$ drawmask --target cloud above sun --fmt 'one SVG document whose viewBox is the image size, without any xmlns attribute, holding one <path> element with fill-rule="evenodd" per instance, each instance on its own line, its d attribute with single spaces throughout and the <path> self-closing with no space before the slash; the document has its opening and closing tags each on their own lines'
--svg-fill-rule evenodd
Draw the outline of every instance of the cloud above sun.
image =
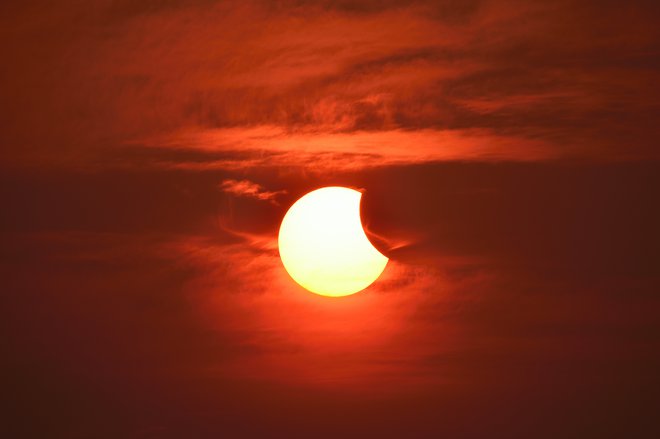
<svg viewBox="0 0 660 439">
<path fill-rule="evenodd" d="M 616 9 L 597 2 L 562 1 L 552 5 L 515 1 L 440 1 L 394 2 L 246 2 L 148 2 L 139 7 L 125 2 L 95 1 L 88 10 L 69 2 L 37 21 L 4 20 L 6 35 L 23 35 L 20 50 L 7 39 L 0 46 L 3 56 L 12 58 L 0 86 L 4 103 L 3 148 L 13 148 L 12 161 L 33 163 L 46 160 L 67 165 L 127 166 L 139 156 L 156 165 L 219 168 L 273 162 L 286 165 L 335 160 L 337 168 L 377 161 L 414 162 L 445 160 L 520 160 L 575 159 L 656 157 L 659 134 L 652 114 L 658 97 L 652 54 L 656 53 L 657 26 L 642 9 L 629 4 Z M 190 150 L 194 160 L 171 161 L 182 148 Z M 41 37 L 66 22 L 67 34 Z M 14 6 L 15 13 L 29 18 L 30 6 Z M 590 26 L 582 26 L 583 18 L 597 16 Z M 56 155 L 45 145 L 58 144 Z"/>
</svg>

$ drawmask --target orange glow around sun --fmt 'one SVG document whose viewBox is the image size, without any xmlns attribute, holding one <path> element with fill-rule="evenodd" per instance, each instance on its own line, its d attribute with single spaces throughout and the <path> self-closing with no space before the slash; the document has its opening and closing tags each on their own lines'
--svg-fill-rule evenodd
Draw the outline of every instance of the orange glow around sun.
<svg viewBox="0 0 660 439">
<path fill-rule="evenodd" d="M 319 295 L 334 297 L 351 295 L 366 288 L 380 276 L 389 260 L 374 248 L 365 234 L 360 217 L 360 205 L 361 193 L 353 189 L 341 187 L 326 187 L 308 193 L 293 204 L 286 214 L 281 224 L 278 240 L 280 256 L 286 270 L 293 279 L 304 288 Z"/>
</svg>

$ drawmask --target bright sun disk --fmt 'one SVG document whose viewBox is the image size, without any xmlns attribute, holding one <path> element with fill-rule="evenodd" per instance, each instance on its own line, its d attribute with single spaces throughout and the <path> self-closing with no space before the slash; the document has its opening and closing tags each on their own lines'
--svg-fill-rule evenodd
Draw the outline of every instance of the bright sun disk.
<svg viewBox="0 0 660 439">
<path fill-rule="evenodd" d="M 278 240 L 280 256 L 286 270 L 293 279 L 304 288 L 319 295 L 335 297 L 350 295 L 366 288 L 378 278 L 389 260 L 374 248 L 365 234 L 360 217 L 360 202 L 362 194 L 358 191 L 343 187 L 326 187 L 308 193 L 293 204 L 286 214 L 281 224 Z"/>
</svg>

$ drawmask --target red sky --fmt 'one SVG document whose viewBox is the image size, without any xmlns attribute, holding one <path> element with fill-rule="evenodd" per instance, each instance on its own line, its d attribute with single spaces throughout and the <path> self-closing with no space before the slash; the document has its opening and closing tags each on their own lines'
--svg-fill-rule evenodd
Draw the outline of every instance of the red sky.
<svg viewBox="0 0 660 439">
<path fill-rule="evenodd" d="M 655 416 L 660 408 L 660 263 L 659 152 L 660 6 L 650 1 L 380 1 L 62 1 L 57 3 L 27 0 L 0 4 L 0 194 L 2 201 L 0 271 L 4 280 L 0 293 L 6 437 L 126 438 L 375 437 L 508 437 L 655 437 L 659 432 Z M 392 259 L 381 279 L 366 291 L 341 300 L 306 293 L 287 276 L 277 254 L 276 233 L 287 207 L 307 191 L 326 185 L 345 185 L 363 190 L 362 217 L 371 240 Z"/>
</svg>

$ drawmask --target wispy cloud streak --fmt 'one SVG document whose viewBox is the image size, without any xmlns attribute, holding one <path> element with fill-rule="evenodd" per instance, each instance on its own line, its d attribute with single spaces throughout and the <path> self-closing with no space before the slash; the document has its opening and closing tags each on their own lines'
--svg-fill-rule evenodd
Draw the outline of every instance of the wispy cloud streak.
<svg viewBox="0 0 660 439">
<path fill-rule="evenodd" d="M 229 194 L 241 197 L 245 197 L 252 198 L 263 201 L 268 201 L 277 205 L 277 196 L 287 193 L 285 190 L 277 191 L 268 191 L 263 186 L 248 180 L 240 180 L 228 179 L 221 182 L 219 186 L 222 191 Z"/>
</svg>

